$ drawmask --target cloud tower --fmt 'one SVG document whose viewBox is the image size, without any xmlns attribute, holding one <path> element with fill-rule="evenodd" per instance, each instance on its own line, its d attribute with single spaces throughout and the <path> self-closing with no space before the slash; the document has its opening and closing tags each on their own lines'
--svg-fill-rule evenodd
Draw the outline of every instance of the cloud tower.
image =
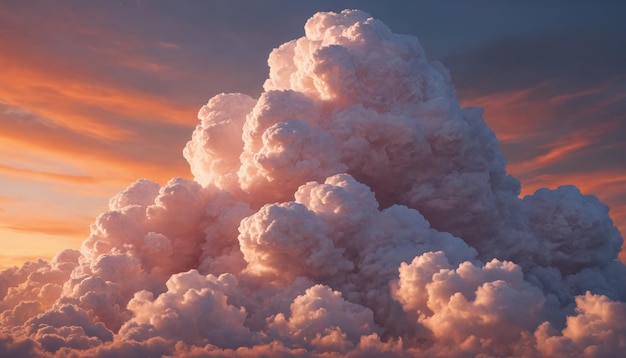
<svg viewBox="0 0 626 358">
<path fill-rule="evenodd" d="M 195 180 L 175 178 L 163 186 L 143 178 L 109 200 L 109 209 L 97 218 L 80 250 L 64 250 L 48 263 L 42 260 L 0 272 L 0 354 L 7 356 L 60 357 L 73 356 L 183 356 L 190 357 L 257 356 L 391 357 L 544 356 L 614 356 L 626 353 L 626 267 L 616 259 L 623 240 L 608 215 L 608 207 L 570 185 L 520 198 L 520 182 L 509 175 L 495 135 L 484 123 L 481 108 L 460 108 L 448 71 L 439 63 L 428 60 L 416 37 L 394 34 L 381 22 L 360 11 L 350 10 L 316 14 L 305 23 L 305 36 L 286 43 L 270 52 L 269 77 L 258 100 L 243 94 L 219 94 L 199 110 L 200 122 L 183 151 Z"/>
</svg>

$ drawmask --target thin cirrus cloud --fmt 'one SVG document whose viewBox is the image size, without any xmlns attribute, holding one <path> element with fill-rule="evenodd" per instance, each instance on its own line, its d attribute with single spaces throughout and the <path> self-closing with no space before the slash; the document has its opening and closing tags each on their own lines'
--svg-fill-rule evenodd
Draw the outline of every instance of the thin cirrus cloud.
<svg viewBox="0 0 626 358">
<path fill-rule="evenodd" d="M 511 163 L 511 171 L 526 178 L 530 177 L 541 171 L 551 168 L 558 164 L 564 164 L 572 161 L 576 161 L 580 158 L 582 153 L 594 150 L 599 151 L 606 150 L 606 135 L 619 128 L 620 124 L 614 121 L 596 124 L 590 124 L 587 128 L 579 129 L 566 134 L 552 142 L 539 148 L 545 152 L 528 160 Z"/>
<path fill-rule="evenodd" d="M 25 178 L 39 179 L 81 184 L 95 183 L 96 179 L 92 176 L 80 175 L 75 175 L 40 171 L 15 167 L 7 165 L 0 164 L 0 173 L 6 175 L 10 175 Z"/>
<path fill-rule="evenodd" d="M 29 261 L 35 261 L 39 259 L 48 257 L 51 253 L 58 252 L 59 246 L 72 247 L 77 247 L 80 243 L 89 233 L 89 227 L 93 217 L 69 210 L 60 210 L 52 205 L 44 205 L 39 202 L 32 203 L 23 198 L 10 198 L 6 201 L 0 201 L 0 245 L 4 248 L 0 258 L 0 265 L 4 267 L 21 266 L 27 256 Z M 35 219 L 33 213 L 38 213 Z"/>
<path fill-rule="evenodd" d="M 57 9 L 44 4 L 36 9 L 14 5 L 11 11 L 0 11 L 2 20 L 0 41 L 13 51 L 3 53 L 0 57 L 5 73 L 1 80 L 0 97 L 2 104 L 0 119 L 1 132 L 5 143 L 22 148 L 55 152 L 89 171 L 99 167 L 116 167 L 125 171 L 152 167 L 151 174 L 158 173 L 155 167 L 181 169 L 182 156 L 170 150 L 171 146 L 181 146 L 191 130 L 199 100 L 187 100 L 184 91 L 177 99 L 170 96 L 174 82 L 185 76 L 167 64 L 157 64 L 144 53 L 146 41 L 130 34 L 123 36 L 118 29 L 97 25 L 97 14 L 86 12 L 81 15 L 75 8 Z M 161 45 L 156 46 L 168 51 L 177 49 Z M 34 22 L 38 26 L 23 26 Z"/>
<path fill-rule="evenodd" d="M 163 183 L 173 176 L 189 176 L 180 151 L 192 129 L 199 100 L 170 96 L 172 81 L 188 76 L 168 65 L 152 63 L 142 51 L 146 46 L 135 48 L 141 41 L 137 37 L 126 36 L 124 42 L 114 29 L 93 25 L 88 19 L 59 8 L 50 8 L 46 3 L 34 8 L 22 3 L 5 3 L 0 10 L 0 45 L 12 51 L 3 51 L 0 60 L 3 71 L 0 81 L 0 194 L 12 200 L 1 203 L 4 214 L 0 219 L 3 240 L 17 258 L 36 251 L 39 257 L 50 257 L 64 247 L 76 247 L 89 232 L 89 225 L 106 204 L 109 195 L 138 177 L 147 176 Z M 47 219 L 45 214 L 32 217 L 32 212 L 47 211 L 59 205 L 63 208 L 59 216 Z M 20 263 L 6 255 L 0 266 L 10 266 Z M 164 51 L 176 51 L 176 48 L 162 44 L 154 45 Z M 92 219 L 84 221 L 85 212 Z"/>
<path fill-rule="evenodd" d="M 167 150 L 170 143 L 183 142 L 183 136 L 189 129 L 169 124 L 131 124 L 137 129 L 139 138 L 142 128 L 145 132 L 140 139 L 113 141 L 81 133 L 29 113 L 9 114 L 4 113 L 0 118 L 0 135 L 3 139 L 3 152 L 18 151 L 54 153 L 59 160 L 65 161 L 81 169 L 84 175 L 74 175 L 63 173 L 53 173 L 41 171 L 40 176 L 47 175 L 50 179 L 84 181 L 82 182 L 96 181 L 100 182 L 128 180 L 137 177 L 133 170 L 144 170 L 156 176 L 158 181 L 168 176 L 162 173 L 164 166 L 173 171 L 178 170 L 184 175 L 181 157 Z M 20 169 L 31 177 L 37 174 L 38 170 Z M 117 172 L 116 178 L 102 175 L 108 172 Z M 143 145 L 136 145 L 139 141 L 152 140 Z M 20 170 L 13 165 L 12 173 Z M 35 162 L 30 164 L 35 168 L 40 165 Z M 9 171 L 10 167 L 5 165 L 4 172 Z"/>
<path fill-rule="evenodd" d="M 4 203 L 5 212 L 9 211 L 21 216 L 30 216 L 30 224 L 13 216 L 1 215 L 2 237 L 8 245 L 15 246 L 15 242 L 21 242 L 18 256 L 24 256 L 23 251 L 38 252 L 40 257 L 50 257 L 64 247 L 76 247 L 89 232 L 89 224 L 104 205 L 111 193 L 140 176 L 149 176 L 163 183 L 173 176 L 185 176 L 188 171 L 179 151 L 170 150 L 171 143 L 183 143 L 189 129 L 175 124 L 138 122 L 130 124 L 126 127 L 138 131 L 136 139 L 118 141 L 100 138 L 68 128 L 20 109 L 0 116 L 0 153 L 4 154 L 0 164 L 0 193 L 8 197 L 22 196 L 11 203 Z M 33 212 L 50 209 L 62 204 L 64 216 L 48 221 L 42 215 L 32 216 Z M 16 264 L 16 260 L 3 260 L 0 265 L 7 266 Z M 74 221 L 74 217 L 82 217 L 86 212 L 91 220 Z M 54 159 L 54 165 L 47 165 L 46 157 Z M 41 203 L 48 203 L 49 209 L 41 208 Z M 137 144 L 147 140 L 145 144 Z"/>
<path fill-rule="evenodd" d="M 126 182 L 142 175 L 162 181 L 174 175 L 185 176 L 189 174 L 180 150 L 193 128 L 198 106 L 215 92 L 213 83 L 226 84 L 234 78 L 221 68 L 196 70 L 199 63 L 192 50 L 181 51 L 181 46 L 163 39 L 152 30 L 169 26 L 161 14 L 148 15 L 151 28 L 145 29 L 124 17 L 125 13 L 104 7 L 102 13 L 79 2 L 63 10 L 44 3 L 34 9 L 26 5 L 13 4 L 0 13 L 0 44 L 13 50 L 0 55 L 0 61 L 5 71 L 0 81 L 0 135 L 5 149 L 53 152 L 94 177 L 103 178 L 98 173 L 114 171 L 116 175 L 103 175 L 107 178 Z M 120 28 L 108 26 L 108 22 L 119 22 Z M 38 26 L 23 26 L 34 22 Z"/>
<path fill-rule="evenodd" d="M 46 235 L 55 236 L 76 237 L 88 234 L 88 229 L 85 229 L 93 219 L 90 217 L 84 217 L 77 220 L 67 220 L 67 218 L 44 218 L 44 220 L 39 219 L 38 222 L 33 224 L 31 219 L 27 216 L 23 217 L 12 217 L 10 225 L 0 225 L 0 228 L 7 230 L 24 232 L 27 233 L 38 233 Z"/>
<path fill-rule="evenodd" d="M 144 121 L 174 123 L 183 123 L 188 115 L 194 112 L 191 107 L 185 108 L 178 104 L 171 103 L 166 97 L 147 94 L 137 89 L 132 88 L 115 77 L 123 77 L 124 73 L 112 73 L 111 68 L 117 68 L 124 65 L 102 59 L 105 64 L 110 63 L 110 68 L 91 68 L 74 58 L 77 64 L 68 63 L 62 54 L 48 55 L 44 48 L 40 48 L 20 50 L 14 43 L 23 40 L 18 37 L 17 39 L 3 39 L 9 47 L 18 49 L 0 56 L 0 61 L 6 70 L 0 92 L 3 103 L 29 111 L 74 130 L 109 139 L 123 139 L 132 134 L 115 120 L 119 117 L 131 118 L 135 121 Z M 75 55 L 88 63 L 94 60 L 94 53 L 87 51 Z M 130 74 L 142 74 L 138 70 Z M 106 73 L 113 78 L 98 74 Z"/>
<path fill-rule="evenodd" d="M 0 204 L 4 204 L 13 203 L 17 200 L 15 198 L 3 196 L 0 196 Z"/>
</svg>

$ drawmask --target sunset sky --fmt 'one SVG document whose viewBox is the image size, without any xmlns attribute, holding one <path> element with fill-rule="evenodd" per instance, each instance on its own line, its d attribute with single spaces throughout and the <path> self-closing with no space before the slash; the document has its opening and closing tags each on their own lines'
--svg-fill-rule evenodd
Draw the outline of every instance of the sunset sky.
<svg viewBox="0 0 626 358">
<path fill-rule="evenodd" d="M 626 6 L 618 2 L 560 1 L 416 1 L 69 1 L 0 0 L 0 357 L 359 357 L 368 356 L 401 357 L 626 357 L 626 256 L 621 250 L 626 221 Z"/>
<path fill-rule="evenodd" d="M 78 248 L 98 214 L 106 210 L 109 198 L 141 177 L 165 184 L 171 177 L 193 177 L 181 152 L 198 122 L 197 112 L 210 98 L 221 92 L 240 92 L 258 98 L 268 71 L 266 60 L 270 51 L 284 42 L 304 35 L 303 24 L 314 12 L 358 7 L 384 22 L 393 32 L 417 35 L 429 58 L 440 61 L 449 69 L 462 105 L 484 107 L 486 123 L 495 131 L 508 162 L 508 171 L 522 181 L 522 195 L 533 193 L 537 188 L 573 184 L 586 194 L 594 194 L 611 207 L 610 215 L 622 233 L 626 233 L 626 7 L 622 2 L 560 1 L 501 2 L 491 1 L 451 2 L 314 1 L 37 1 L 7 0 L 0 2 L 0 253 L 0 269 L 41 257 L 48 259 L 63 248 Z"/>
</svg>

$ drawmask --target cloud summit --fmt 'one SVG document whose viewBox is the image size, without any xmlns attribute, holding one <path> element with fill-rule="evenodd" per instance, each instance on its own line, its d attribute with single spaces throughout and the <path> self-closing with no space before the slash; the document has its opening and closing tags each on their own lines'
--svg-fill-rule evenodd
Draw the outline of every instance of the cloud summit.
<svg viewBox="0 0 626 358">
<path fill-rule="evenodd" d="M 394 34 L 381 22 L 360 11 L 347 10 L 340 13 L 317 13 L 305 23 L 305 36 L 274 49 L 269 56 L 270 73 L 258 100 L 243 94 L 219 94 L 199 110 L 200 122 L 183 151 L 196 180 L 174 178 L 164 186 L 142 178 L 109 200 L 109 210 L 97 217 L 79 251 L 66 249 L 48 262 L 41 260 L 0 272 L 0 355 L 27 357 L 126 357 L 141 356 L 228 357 L 285 356 L 361 357 L 578 356 L 602 357 L 626 354 L 626 267 L 616 259 L 623 241 L 608 215 L 608 207 L 570 185 L 520 198 L 520 182 L 506 173 L 506 163 L 493 132 L 485 125 L 480 108 L 460 108 L 448 71 L 438 62 L 428 61 L 416 37 Z"/>
</svg>

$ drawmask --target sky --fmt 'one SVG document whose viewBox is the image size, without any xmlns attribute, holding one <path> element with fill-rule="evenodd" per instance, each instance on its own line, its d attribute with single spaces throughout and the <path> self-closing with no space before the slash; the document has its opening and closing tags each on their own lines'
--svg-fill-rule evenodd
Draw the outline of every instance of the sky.
<svg viewBox="0 0 626 358">
<path fill-rule="evenodd" d="M 358 7 L 384 22 L 395 32 L 416 35 L 430 59 L 440 61 L 450 70 L 461 105 L 483 107 L 485 120 L 496 133 L 508 162 L 508 171 L 522 181 L 522 194 L 529 194 L 540 188 L 574 183 L 586 194 L 594 194 L 611 207 L 610 215 L 622 232 L 626 232 L 626 54 L 626 25 L 623 21 L 624 5 L 619 2 L 562 1 L 502 3 L 493 1 L 439 2 L 316 1 L 312 2 L 266 1 L 121 1 L 117 2 L 73 1 L 7 1 L 0 2 L 0 63 L 3 70 L 0 79 L 0 241 L 0 268 L 43 257 L 48 259 L 64 247 L 79 247 L 96 215 L 105 209 L 109 198 L 135 180 L 145 177 L 163 184 L 172 176 L 192 177 L 181 151 L 198 121 L 197 111 L 210 97 L 222 92 L 241 92 L 257 98 L 269 71 L 266 62 L 269 51 L 288 40 L 302 35 L 304 21 L 314 12 Z"/>
<path fill-rule="evenodd" d="M 0 1 L 0 212 L 0 332 L 0 356 L 39 357 L 254 357 L 258 356 L 337 357 L 466 357 L 470 356 L 587 357 L 623 356 L 626 351 L 626 264 L 621 251 L 626 223 L 626 117 L 626 27 L 620 2 L 465 2 L 121 1 Z"/>
</svg>

